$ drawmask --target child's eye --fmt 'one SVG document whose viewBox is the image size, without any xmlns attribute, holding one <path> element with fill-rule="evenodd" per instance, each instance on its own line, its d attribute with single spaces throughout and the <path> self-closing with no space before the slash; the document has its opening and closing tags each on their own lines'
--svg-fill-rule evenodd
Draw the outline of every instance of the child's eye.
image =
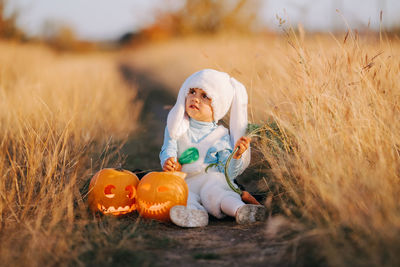
<svg viewBox="0 0 400 267">
<path fill-rule="evenodd" d="M 195 90 L 194 89 L 190 89 L 189 92 L 189 94 L 195 94 Z"/>
<path fill-rule="evenodd" d="M 208 99 L 206 100 L 210 99 L 207 95 L 203 93 L 202 96 L 203 99 Z"/>
</svg>

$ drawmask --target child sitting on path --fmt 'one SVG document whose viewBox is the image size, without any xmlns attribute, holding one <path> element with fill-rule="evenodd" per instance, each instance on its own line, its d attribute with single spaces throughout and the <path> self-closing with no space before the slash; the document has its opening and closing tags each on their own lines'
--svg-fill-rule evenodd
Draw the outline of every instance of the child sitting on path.
<svg viewBox="0 0 400 267">
<path fill-rule="evenodd" d="M 249 164 L 250 160 L 250 138 L 244 136 L 247 126 L 247 94 L 244 86 L 226 73 L 210 69 L 205 69 L 191 75 L 183 84 L 180 89 L 176 103 L 169 113 L 164 138 L 164 142 L 160 155 L 161 164 L 164 171 L 174 171 L 182 169 L 187 175 L 186 180 L 189 190 L 187 206 L 174 206 L 170 211 L 170 218 L 172 222 L 181 227 L 200 227 L 208 225 L 208 212 L 218 219 L 228 215 L 236 218 L 237 224 L 245 224 L 264 220 L 266 211 L 265 206 L 246 204 L 241 200 L 241 196 L 235 192 L 229 187 L 224 175 L 224 165 L 233 150 L 232 144 L 239 148 L 229 165 L 228 174 L 232 180 L 238 175 L 242 173 Z M 188 149 L 195 152 L 198 157 L 194 157 L 192 161 L 182 165 L 177 161 Z M 224 126 L 218 126 L 217 122 L 225 116 L 230 107 L 230 132 Z M 214 163 L 218 164 L 206 170 L 207 166 Z"/>
</svg>

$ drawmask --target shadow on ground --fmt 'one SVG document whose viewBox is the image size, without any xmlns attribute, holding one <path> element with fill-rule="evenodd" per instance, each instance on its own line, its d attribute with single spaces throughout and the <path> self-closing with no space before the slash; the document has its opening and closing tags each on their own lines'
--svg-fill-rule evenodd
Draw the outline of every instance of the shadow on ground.
<svg viewBox="0 0 400 267">
<path fill-rule="evenodd" d="M 150 78 L 150 75 L 135 69 L 127 64 L 121 64 L 119 68 L 124 80 L 130 85 L 134 86 L 138 91 L 137 98 L 143 102 L 143 106 L 139 121 L 139 128 L 135 133 L 128 141 L 122 149 L 122 153 L 127 156 L 124 166 L 124 168 L 131 170 L 139 169 L 144 170 L 161 170 L 159 159 L 159 153 L 162 145 L 165 126 L 168 113 L 175 101 L 175 97 L 171 92 L 171 90 L 164 85 Z"/>
</svg>

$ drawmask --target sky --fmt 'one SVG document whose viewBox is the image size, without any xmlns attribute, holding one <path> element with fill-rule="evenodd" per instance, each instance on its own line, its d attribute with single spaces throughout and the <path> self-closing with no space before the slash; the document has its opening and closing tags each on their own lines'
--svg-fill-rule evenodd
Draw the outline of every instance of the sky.
<svg viewBox="0 0 400 267">
<path fill-rule="evenodd" d="M 30 35 L 41 35 L 46 25 L 57 23 L 67 25 L 72 28 L 80 39 L 95 40 L 104 40 L 115 39 L 127 32 L 135 31 L 153 22 L 158 12 L 168 10 L 175 10 L 183 4 L 185 0 L 7 0 L 6 5 L 6 14 L 18 9 L 19 15 L 18 25 Z M 263 24 L 270 28 L 279 30 L 277 16 L 286 19 L 287 24 L 296 25 L 300 22 L 308 31 L 332 31 L 336 29 L 351 28 L 366 28 L 369 24 L 371 29 L 379 29 L 380 24 L 379 13 L 383 9 L 383 17 L 382 26 L 387 27 L 395 25 L 400 26 L 400 0 L 260 0 L 262 4 L 259 15 Z"/>
</svg>

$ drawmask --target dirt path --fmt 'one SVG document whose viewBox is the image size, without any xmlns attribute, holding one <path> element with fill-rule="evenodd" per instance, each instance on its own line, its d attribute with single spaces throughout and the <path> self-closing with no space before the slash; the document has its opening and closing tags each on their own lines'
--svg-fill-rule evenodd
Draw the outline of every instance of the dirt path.
<svg viewBox="0 0 400 267">
<path fill-rule="evenodd" d="M 120 64 L 120 70 L 123 77 L 130 85 L 135 86 L 138 90 L 138 99 L 143 102 L 143 108 L 139 120 L 140 128 L 135 132 L 135 136 L 129 140 L 124 147 L 122 152 L 127 155 L 126 163 L 124 167 L 131 170 L 139 168 L 143 170 L 161 170 L 159 160 L 159 153 L 162 146 L 165 124 L 170 106 L 174 104 L 175 99 L 170 90 L 163 85 L 154 80 L 150 79 L 149 75 L 138 70 L 127 64 Z"/>
<path fill-rule="evenodd" d="M 212 264 L 218 266 L 273 266 L 278 265 L 277 256 L 279 248 L 268 243 L 264 235 L 265 229 L 265 223 L 258 223 L 248 226 L 238 226 L 232 217 L 221 220 L 211 218 L 208 227 L 193 229 L 183 229 L 172 224 L 144 221 L 139 224 L 140 231 L 144 234 L 147 246 L 143 246 L 144 251 L 152 258 L 151 265 L 169 266 L 203 266 Z M 144 101 L 143 111 L 140 119 L 141 129 L 126 145 L 122 152 L 128 155 L 124 168 L 132 170 L 139 168 L 144 169 L 160 169 L 158 156 L 162 143 L 165 124 L 168 112 L 168 107 L 174 104 L 175 98 L 171 90 L 158 82 L 150 79 L 148 75 L 137 70 L 127 64 L 121 64 L 120 71 L 127 82 L 136 85 L 139 91 L 137 96 Z"/>
</svg>

